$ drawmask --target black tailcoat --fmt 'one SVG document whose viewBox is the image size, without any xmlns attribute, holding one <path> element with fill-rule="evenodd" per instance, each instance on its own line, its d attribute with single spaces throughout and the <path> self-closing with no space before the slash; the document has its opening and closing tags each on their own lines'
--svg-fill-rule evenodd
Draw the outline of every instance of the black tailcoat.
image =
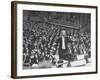
<svg viewBox="0 0 100 80">
<path fill-rule="evenodd" d="M 69 43 L 73 42 L 67 37 L 63 38 L 65 39 L 65 49 L 62 49 L 62 37 L 60 37 L 57 39 L 58 51 L 59 58 L 63 58 L 67 55 L 68 49 L 68 43 Z"/>
</svg>

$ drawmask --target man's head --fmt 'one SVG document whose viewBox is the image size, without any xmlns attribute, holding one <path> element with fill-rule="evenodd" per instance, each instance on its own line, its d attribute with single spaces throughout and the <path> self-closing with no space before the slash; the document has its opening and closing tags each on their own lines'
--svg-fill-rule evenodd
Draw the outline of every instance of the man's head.
<svg viewBox="0 0 100 80">
<path fill-rule="evenodd" d="M 62 36 L 66 36 L 66 31 L 64 30 L 62 30 L 61 33 Z"/>
</svg>

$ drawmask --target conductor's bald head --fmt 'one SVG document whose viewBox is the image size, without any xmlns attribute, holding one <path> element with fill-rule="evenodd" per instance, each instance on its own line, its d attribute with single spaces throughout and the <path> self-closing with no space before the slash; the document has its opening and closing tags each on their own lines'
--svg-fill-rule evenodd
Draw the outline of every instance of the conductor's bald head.
<svg viewBox="0 0 100 80">
<path fill-rule="evenodd" d="M 62 30 L 61 33 L 62 36 L 66 36 L 66 31 L 64 30 Z"/>
</svg>

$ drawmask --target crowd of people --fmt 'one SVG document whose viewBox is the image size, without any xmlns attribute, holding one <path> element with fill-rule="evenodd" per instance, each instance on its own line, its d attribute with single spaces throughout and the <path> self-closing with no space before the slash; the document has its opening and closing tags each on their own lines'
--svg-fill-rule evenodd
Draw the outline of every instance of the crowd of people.
<svg viewBox="0 0 100 80">
<path fill-rule="evenodd" d="M 66 27 L 53 24 L 52 24 L 45 22 L 37 22 L 33 23 L 29 22 L 25 22 L 25 25 L 29 25 L 33 27 L 27 28 L 23 28 L 24 32 L 23 30 L 23 64 L 25 67 L 29 66 L 27 67 L 34 65 L 32 64 L 37 64 L 43 60 L 45 58 L 46 60 L 50 60 L 52 64 L 55 64 L 57 60 L 55 56 L 56 55 L 58 55 L 58 46 L 57 42 L 56 42 L 59 37 L 60 37 L 60 33 L 62 29 L 66 30 L 67 37 L 72 40 L 71 44 L 67 44 L 70 45 L 69 49 L 70 53 L 74 55 L 73 60 L 77 60 L 77 55 L 81 55 L 82 54 L 87 55 L 87 57 L 91 57 L 91 41 L 90 32 L 80 32 L 80 30 L 78 29 L 67 28 L 67 25 Z M 72 59 L 71 57 L 70 59 Z"/>
</svg>

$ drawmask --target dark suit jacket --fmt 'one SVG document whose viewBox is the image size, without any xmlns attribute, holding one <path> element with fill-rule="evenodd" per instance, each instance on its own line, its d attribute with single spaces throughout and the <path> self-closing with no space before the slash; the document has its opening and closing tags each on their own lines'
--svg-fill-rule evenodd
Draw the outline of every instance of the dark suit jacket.
<svg viewBox="0 0 100 80">
<path fill-rule="evenodd" d="M 59 37 L 57 40 L 57 44 L 59 48 L 58 47 L 58 52 L 59 56 L 63 56 L 66 55 L 66 54 L 68 50 L 68 43 L 69 43 L 73 42 L 67 37 L 65 37 L 65 49 L 66 47 L 65 51 L 64 49 L 65 53 L 62 53 L 63 49 L 62 48 L 62 37 Z"/>
</svg>

